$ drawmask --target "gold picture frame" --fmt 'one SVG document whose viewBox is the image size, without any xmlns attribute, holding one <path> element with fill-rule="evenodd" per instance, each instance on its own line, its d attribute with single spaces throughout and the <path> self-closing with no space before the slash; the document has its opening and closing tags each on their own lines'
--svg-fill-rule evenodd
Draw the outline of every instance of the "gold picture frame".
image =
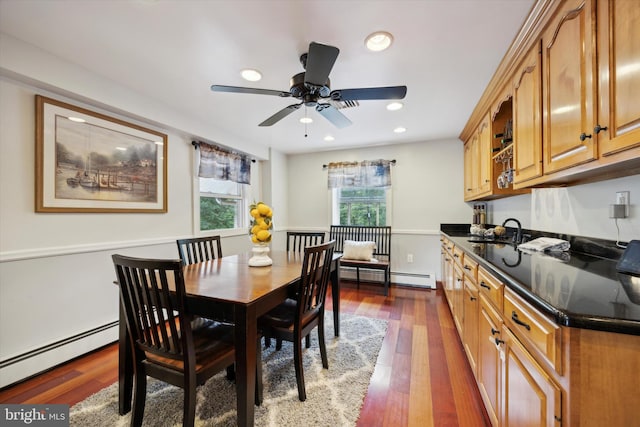
<svg viewBox="0 0 640 427">
<path fill-rule="evenodd" d="M 130 213 L 167 213 L 167 135 L 138 125 L 42 96 L 36 94 L 36 212 Z"/>
</svg>

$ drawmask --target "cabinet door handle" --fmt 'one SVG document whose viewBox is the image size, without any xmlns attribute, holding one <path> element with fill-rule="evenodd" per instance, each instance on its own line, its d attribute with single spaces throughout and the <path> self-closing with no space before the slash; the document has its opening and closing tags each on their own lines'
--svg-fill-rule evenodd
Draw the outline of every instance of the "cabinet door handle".
<svg viewBox="0 0 640 427">
<path fill-rule="evenodd" d="M 501 340 L 497 338 L 493 339 L 495 340 L 496 345 L 504 344 L 506 342 L 503 340 Z"/>
<path fill-rule="evenodd" d="M 495 328 L 491 328 L 491 333 L 492 335 L 499 334 L 500 334 L 500 331 L 498 330 L 493 329 Z"/>
<path fill-rule="evenodd" d="M 594 131 L 595 134 L 599 134 L 600 131 L 607 131 L 608 129 L 608 127 L 607 126 L 603 127 L 598 124 L 598 125 L 595 126 Z"/>
<path fill-rule="evenodd" d="M 512 314 L 511 318 L 515 323 L 524 327 L 528 330 L 532 330 L 531 329 L 530 325 L 527 324 L 518 319 L 517 313 L 514 311 L 512 311 Z"/>
<path fill-rule="evenodd" d="M 486 285 L 484 281 L 481 281 L 480 284 L 480 286 L 489 290 L 491 289 L 489 285 Z"/>
<path fill-rule="evenodd" d="M 458 258 L 459 256 L 456 254 L 454 254 L 454 258 Z"/>
<path fill-rule="evenodd" d="M 470 301 L 474 301 L 478 299 L 477 298 L 472 296 L 470 296 Z"/>
<path fill-rule="evenodd" d="M 468 266 L 466 264 L 463 268 L 466 270 L 470 271 L 472 269 Z"/>
<path fill-rule="evenodd" d="M 591 134 L 587 134 L 583 132 L 579 137 L 579 138 L 581 141 L 585 141 L 587 138 L 591 138 L 592 136 Z"/>
</svg>

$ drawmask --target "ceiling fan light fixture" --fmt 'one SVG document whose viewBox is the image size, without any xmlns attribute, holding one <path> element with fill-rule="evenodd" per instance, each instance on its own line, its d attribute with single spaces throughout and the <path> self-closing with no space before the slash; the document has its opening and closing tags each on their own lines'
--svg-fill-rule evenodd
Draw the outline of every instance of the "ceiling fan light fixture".
<svg viewBox="0 0 640 427">
<path fill-rule="evenodd" d="M 397 127 L 394 130 L 395 133 L 402 133 L 406 132 L 406 128 L 405 128 L 401 126 Z"/>
<path fill-rule="evenodd" d="M 365 45 L 368 50 L 375 52 L 386 50 L 392 44 L 393 40 L 393 36 L 389 32 L 383 31 L 376 31 L 368 36 L 365 40 Z"/>
<path fill-rule="evenodd" d="M 261 80 L 262 76 L 262 75 L 258 70 L 252 69 L 244 69 L 242 70 L 241 71 L 241 75 L 245 80 L 254 82 L 257 81 Z"/>
<path fill-rule="evenodd" d="M 300 123 L 308 124 L 313 122 L 313 119 L 309 117 L 303 117 L 299 119 Z"/>
<path fill-rule="evenodd" d="M 387 110 L 392 111 L 394 111 L 399 110 L 403 108 L 403 103 L 395 101 L 390 103 L 386 105 Z"/>
</svg>

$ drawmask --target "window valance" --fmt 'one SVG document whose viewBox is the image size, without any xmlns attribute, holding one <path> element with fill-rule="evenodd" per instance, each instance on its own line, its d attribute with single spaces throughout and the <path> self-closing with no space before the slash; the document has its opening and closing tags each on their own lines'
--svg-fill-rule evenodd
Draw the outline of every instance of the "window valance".
<svg viewBox="0 0 640 427">
<path fill-rule="evenodd" d="M 328 188 L 359 187 L 387 187 L 391 186 L 391 179 L 390 168 L 391 164 L 395 164 L 395 160 L 386 160 L 381 159 L 377 160 L 369 160 L 357 162 L 333 162 L 326 165 L 328 172 Z"/>
<path fill-rule="evenodd" d="M 219 147 L 201 142 L 198 144 L 200 156 L 199 167 L 199 177 L 231 181 L 242 184 L 250 184 L 251 176 L 251 160 L 249 156 L 225 150 Z"/>
</svg>

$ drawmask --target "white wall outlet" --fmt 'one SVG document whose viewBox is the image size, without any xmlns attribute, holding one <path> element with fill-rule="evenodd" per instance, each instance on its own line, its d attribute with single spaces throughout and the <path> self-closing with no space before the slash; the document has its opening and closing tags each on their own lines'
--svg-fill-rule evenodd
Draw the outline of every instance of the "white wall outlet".
<svg viewBox="0 0 640 427">
<path fill-rule="evenodd" d="M 615 204 L 629 205 L 629 191 L 618 191 L 620 192 L 616 192 L 616 202 Z"/>
<path fill-rule="evenodd" d="M 407 257 L 407 262 L 409 263 L 413 263 L 414 260 L 413 255 L 414 254 L 408 254 Z"/>
<path fill-rule="evenodd" d="M 624 215 L 625 219 L 629 215 L 630 193 L 629 191 L 619 191 L 617 192 L 616 193 L 616 204 L 619 205 L 623 205 L 624 207 Z"/>
</svg>

